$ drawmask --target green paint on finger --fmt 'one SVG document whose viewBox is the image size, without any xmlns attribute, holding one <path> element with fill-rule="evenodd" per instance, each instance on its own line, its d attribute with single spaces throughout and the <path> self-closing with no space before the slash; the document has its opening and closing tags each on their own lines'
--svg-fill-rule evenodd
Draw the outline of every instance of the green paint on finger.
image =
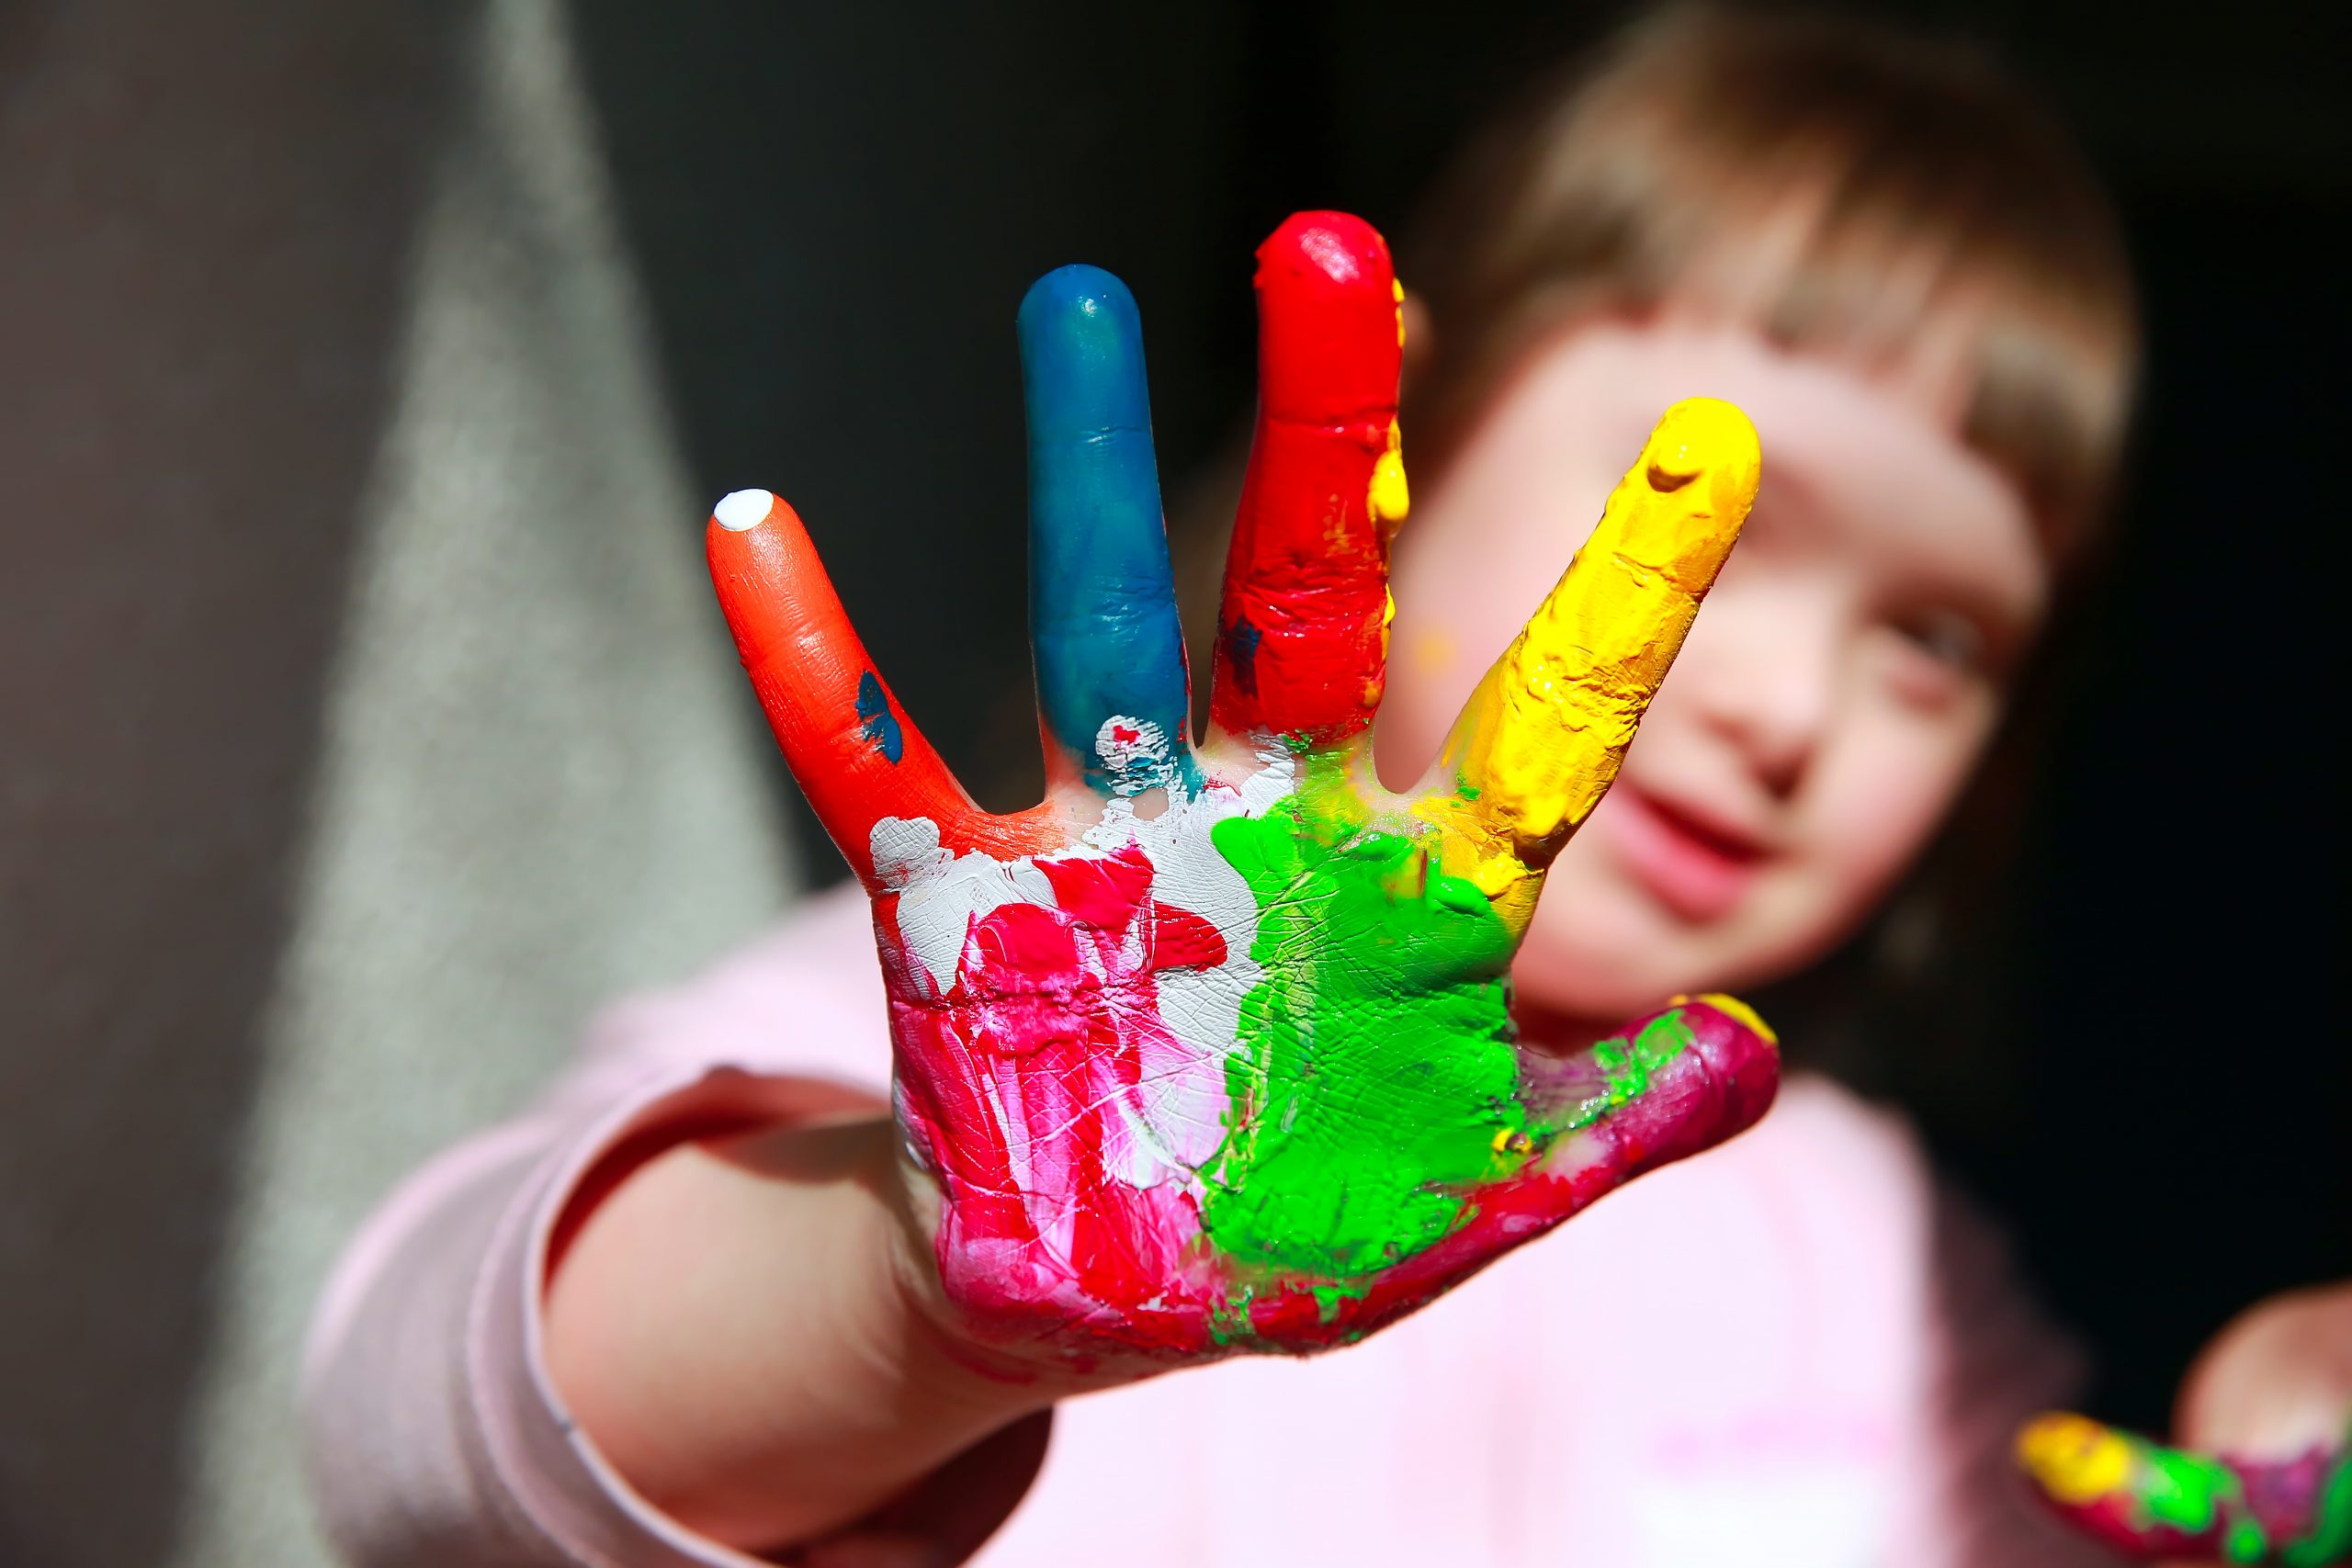
<svg viewBox="0 0 2352 1568">
<path fill-rule="evenodd" d="M 2286 1548 L 2280 1557 L 2287 1568 L 2325 1568 L 2352 1560 L 2352 1445 L 2338 1453 L 2333 1470 L 2323 1484 L 2313 1529 L 2301 1540 Z"/>
<path fill-rule="evenodd" d="M 1584 1127 L 1645 1093 L 1657 1071 L 1696 1043 L 1681 1008 L 1675 1008 L 1652 1019 L 1632 1041 L 1607 1040 L 1594 1046 L 1592 1055 L 1603 1075 L 1603 1089 L 1580 1103 L 1559 1130 L 1571 1132 Z"/>
<path fill-rule="evenodd" d="M 1464 1190 L 1518 1169 L 1552 1129 L 1532 1126 L 1518 1096 L 1518 1066 L 1506 979 L 1514 940 L 1473 883 L 1443 874 L 1416 840 L 1317 811 L 1303 818 L 1297 795 L 1260 818 L 1229 818 L 1213 829 L 1214 846 L 1246 879 L 1260 913 L 1250 953 L 1265 977 L 1243 1000 L 1237 1054 L 1227 1066 L 1228 1136 L 1204 1172 L 1204 1225 L 1215 1245 L 1233 1258 L 1340 1281 L 1363 1275 L 1409 1257 L 1444 1236 L 1461 1215 Z"/>
<path fill-rule="evenodd" d="M 2152 1445 L 2146 1455 L 2149 1466 L 2141 1500 L 2154 1519 L 2192 1532 L 2211 1529 L 2223 1496 L 2235 1491 L 2235 1478 L 2221 1464 L 2192 1454 Z"/>
</svg>

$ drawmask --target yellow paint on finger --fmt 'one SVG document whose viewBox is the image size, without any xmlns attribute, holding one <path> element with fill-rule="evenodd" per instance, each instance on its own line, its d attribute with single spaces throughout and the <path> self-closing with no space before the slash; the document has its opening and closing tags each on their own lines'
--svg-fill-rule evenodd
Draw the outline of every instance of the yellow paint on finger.
<svg viewBox="0 0 2352 1568">
<path fill-rule="evenodd" d="M 2133 1454 L 2129 1440 L 2103 1424 L 2079 1416 L 2057 1414 L 2038 1417 L 2018 1435 L 2016 1451 L 2018 1461 L 2052 1498 L 2064 1505 L 2084 1506 L 2125 1489 L 2131 1479 Z"/>
<path fill-rule="evenodd" d="M 1456 790 L 1423 802 L 1418 810 L 1442 829 L 1448 843 L 1445 870 L 1475 881 L 1491 898 L 1545 866 L 1612 783 L 1642 714 L 1664 677 L 1752 504 L 1761 472 L 1754 427 L 1736 407 L 1713 399 L 1690 399 L 1670 407 L 1607 504 L 1602 518 L 1545 602 L 1473 694 L 1445 749 Z"/>
<path fill-rule="evenodd" d="M 1738 998 L 1724 993 L 1702 993 L 1694 998 L 1688 995 L 1678 995 L 1669 998 L 1669 1005 L 1681 1006 L 1695 999 L 1734 1018 L 1775 1048 L 1781 1043 L 1776 1032 L 1753 1008 Z"/>
<path fill-rule="evenodd" d="M 1392 531 L 1405 520 L 1409 509 L 1409 494 L 1401 453 L 1401 432 L 1398 423 L 1392 418 L 1385 449 L 1375 462 L 1368 493 L 1368 506 L 1374 522 Z"/>
</svg>

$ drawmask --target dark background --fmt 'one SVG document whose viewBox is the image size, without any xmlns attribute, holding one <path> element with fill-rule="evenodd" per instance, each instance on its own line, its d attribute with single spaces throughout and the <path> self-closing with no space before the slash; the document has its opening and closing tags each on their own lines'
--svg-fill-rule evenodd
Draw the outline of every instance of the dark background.
<svg viewBox="0 0 2352 1568">
<path fill-rule="evenodd" d="M 2146 297 L 2148 391 L 2115 566 L 2060 691 L 1993 976 L 2002 1004 L 1964 1013 L 2005 1032 L 1967 1062 L 1907 1062 L 1889 1040 L 1855 1076 L 1903 1101 L 1960 1183 L 2003 1219 L 2047 1303 L 2092 1348 L 2099 1410 L 2161 1429 L 2187 1359 L 2236 1310 L 2263 1293 L 2352 1271 L 2352 1068 L 2325 979 L 2341 947 L 2342 784 L 2323 761 L 2339 727 L 2344 386 L 2341 216 L 2347 156 L 2341 27 L 2325 6 L 2260 4 L 2217 11 L 2007 3 L 1853 6 L 1985 41 L 2064 114 L 2120 198 Z M 1159 446 L 1170 487 L 1222 452 L 1251 395 L 1250 250 L 1292 209 L 1358 210 L 1395 237 L 1466 132 L 1627 8 L 1554 4 L 1310 4 L 1024 9 L 1013 17 L 911 19 L 886 44 L 866 23 L 741 5 L 675 13 L 610 0 L 585 7 L 582 38 L 696 475 L 708 493 L 759 483 L 791 495 L 898 692 L 960 771 L 1020 803 L 1026 737 L 996 720 L 1023 681 L 1022 453 L 1012 309 L 1035 275 L 1071 259 L 1102 264 L 1129 281 L 1145 310 Z M 807 363 L 806 313 L 848 311 L 859 324 L 819 372 Z M 789 269 L 813 295 L 782 299 L 771 279 Z M 814 865 L 838 866 L 804 817 Z"/>
<path fill-rule="evenodd" d="M 164 1562 L 187 1483 L 185 1425 L 208 1344 L 243 1140 L 364 483 L 382 419 L 407 247 L 477 6 L 461 0 L 0 0 L 0 1563 Z M 2215 7 L 1910 1 L 1864 9 L 1955 28 L 1990 42 L 2076 127 L 2122 201 L 2147 297 L 2150 390 L 2115 570 L 2061 697 L 1995 963 L 1975 976 L 1995 1025 L 1928 1050 L 1884 1039 L 1856 1075 L 1905 1104 L 1959 1180 L 2005 1221 L 2044 1295 L 2094 1350 L 2100 1411 L 2157 1427 L 2189 1356 L 2238 1306 L 2276 1289 L 2352 1272 L 2352 1080 L 2330 954 L 2341 951 L 2342 784 L 2324 760 L 2339 728 L 2344 444 L 2342 6 L 2264 0 Z M 1586 3 L 951 6 L 584 0 L 570 8 L 697 487 L 771 486 L 799 504 L 879 661 L 950 760 L 1010 804 L 1032 759 L 1001 739 L 1022 683 L 1022 458 L 1012 312 L 1031 278 L 1072 259 L 1118 271 L 1144 306 L 1168 488 L 1227 449 L 1250 400 L 1250 249 L 1293 209 L 1352 208 L 1396 236 L 1458 139 L 1527 80 L 1621 13 Z"/>
</svg>

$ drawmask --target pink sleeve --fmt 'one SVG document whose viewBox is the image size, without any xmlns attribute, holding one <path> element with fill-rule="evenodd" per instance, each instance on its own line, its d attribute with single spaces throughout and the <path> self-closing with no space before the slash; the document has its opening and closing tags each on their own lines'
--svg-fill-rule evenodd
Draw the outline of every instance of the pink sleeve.
<svg viewBox="0 0 2352 1568">
<path fill-rule="evenodd" d="M 2063 1528 L 2031 1500 L 2009 1458 L 2015 1433 L 2023 1420 L 2068 1400 L 2081 1382 L 2080 1357 L 2042 1316 L 2015 1274 L 2005 1238 L 1960 1196 L 1943 1189 L 1937 1193 L 1933 1216 L 1931 1342 L 1937 1353 L 1930 1396 L 1940 1472 L 1936 1490 L 1944 1537 L 1955 1545 L 1951 1560 L 1969 1568 L 2099 1568 L 2113 1562 L 2109 1555 Z"/>
<path fill-rule="evenodd" d="M 598 1022 L 580 1060 L 530 1111 L 448 1150 L 409 1178 L 372 1214 L 343 1255 L 315 1312 L 304 1362 L 304 1409 L 311 1483 L 331 1538 L 356 1565 L 594 1564 L 601 1568 L 756 1563 L 682 1528 L 638 1497 L 569 1419 L 541 1358 L 540 1307 L 550 1240 L 587 1179 L 717 1130 L 881 1110 L 888 1057 L 878 968 L 855 889 L 820 897 L 786 927 L 686 987 L 618 1006 Z M 1025 1487 L 1042 1450 L 1042 1424 L 1011 1447 L 1034 1455 L 989 1469 L 1002 1513 Z"/>
</svg>

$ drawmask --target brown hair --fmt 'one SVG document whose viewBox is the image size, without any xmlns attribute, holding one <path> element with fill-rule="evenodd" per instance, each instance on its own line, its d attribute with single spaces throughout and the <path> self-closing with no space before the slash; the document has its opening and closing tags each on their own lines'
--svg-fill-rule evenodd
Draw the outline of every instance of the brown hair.
<svg viewBox="0 0 2352 1568">
<path fill-rule="evenodd" d="M 2136 299 L 2117 215 L 2068 136 L 1980 49 L 1827 12 L 1689 3 L 1649 12 L 1492 129 L 1440 189 L 1403 260 L 1432 327 L 1408 374 L 1403 427 L 1417 479 L 1434 479 L 1507 379 L 1546 338 L 1596 314 L 1637 317 L 1671 303 L 1748 323 L 1783 345 L 1889 369 L 1928 355 L 1959 392 L 1962 437 L 2014 479 L 2032 508 L 2067 600 L 2075 596 L 2115 483 L 2135 389 L 2140 348 Z M 2003 733 L 1939 840 L 1876 918 L 1828 961 L 1757 997 L 1804 1045 L 1800 1058 L 1862 1085 L 1992 1115 L 2022 1066 L 2002 1057 L 2011 972 L 2007 847 L 2019 838 L 2034 744 L 2052 716 L 2052 648 L 2046 642 L 2014 692 Z"/>
<path fill-rule="evenodd" d="M 2136 307 L 2119 224 L 2100 188 L 2063 131 L 1979 50 L 1826 14 L 1686 4 L 1644 16 L 1571 77 L 1555 81 L 1482 140 L 1433 204 L 1404 270 L 1433 322 L 1429 355 L 1408 374 L 1404 428 L 1417 473 L 1437 470 L 1533 344 L 1589 313 L 1642 314 L 1670 299 L 1748 321 L 1786 345 L 1888 366 L 1927 352 L 1947 355 L 1966 394 L 1963 436 L 2018 482 L 2063 562 L 2100 513 L 2118 462 L 2139 355 Z"/>
</svg>

